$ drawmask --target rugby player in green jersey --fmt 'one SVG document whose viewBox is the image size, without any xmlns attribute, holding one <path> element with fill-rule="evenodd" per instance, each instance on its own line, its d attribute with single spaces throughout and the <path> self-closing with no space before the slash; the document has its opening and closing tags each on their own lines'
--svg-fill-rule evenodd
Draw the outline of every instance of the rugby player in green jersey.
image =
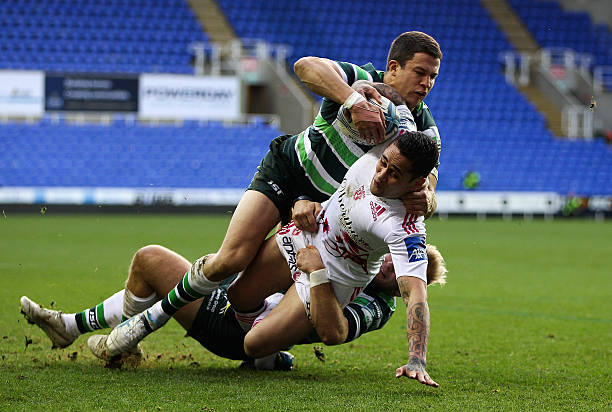
<svg viewBox="0 0 612 412">
<path fill-rule="evenodd" d="M 210 294 L 218 288 L 220 281 L 246 269 L 253 260 L 270 231 L 280 222 L 289 222 L 294 204 L 296 211 L 306 202 L 295 202 L 303 196 L 318 203 L 328 199 L 340 184 L 349 167 L 372 147 L 355 143 L 330 124 L 342 106 L 348 110 L 363 140 L 383 141 L 385 136 L 382 125 L 383 114 L 378 107 L 370 103 L 350 85 L 359 80 L 381 82 L 393 88 L 412 113 L 416 127 L 440 144 L 435 123 L 423 101 L 435 83 L 442 55 L 438 44 L 432 37 L 420 32 L 406 32 L 396 38 L 390 48 L 385 72 L 377 71 L 370 63 L 362 67 L 315 57 L 301 58 L 295 65 L 296 74 L 314 92 L 324 97 L 322 108 L 313 125 L 299 135 L 278 137 L 271 143 L 269 151 L 260 164 L 251 184 L 240 201 L 232 217 L 223 242 L 217 253 L 198 259 L 186 275 L 167 296 L 147 310 L 148 314 L 154 313 L 149 330 L 139 331 L 137 341 L 159 328 L 178 310 L 191 301 Z M 435 187 L 437 180 L 437 172 L 434 167 L 425 186 L 402 199 L 408 213 L 429 216 L 435 209 Z M 369 98 L 378 98 L 380 93 L 373 87 L 362 86 L 360 90 Z M 302 216 L 315 212 L 313 207 L 308 213 L 301 212 Z"/>
<path fill-rule="evenodd" d="M 122 316 L 130 316 L 143 310 L 170 291 L 192 264 L 174 251 L 158 245 L 149 245 L 138 250 L 133 256 L 125 289 L 116 293 L 102 304 L 79 313 L 65 314 L 60 311 L 45 309 L 25 296 L 21 298 L 22 312 L 30 322 L 36 324 L 48 335 L 54 348 L 64 348 L 71 345 L 82 334 L 115 326 L 119 323 Z M 293 356 L 283 352 L 260 360 L 253 360 L 245 354 L 243 342 L 246 333 L 237 321 L 227 297 L 227 288 L 235 276 L 224 281 L 215 292 L 182 308 L 173 316 L 188 333 L 212 353 L 225 358 L 242 360 L 259 369 L 291 369 Z M 312 343 L 322 341 L 330 346 L 352 341 L 363 334 L 383 327 L 396 310 L 394 296 L 400 296 L 391 260 L 389 255 L 374 280 L 354 301 L 342 310 L 339 305 L 331 288 L 320 287 L 312 299 L 312 303 L 330 308 L 330 321 L 320 333 L 322 338 L 314 334 L 302 343 Z M 139 346 L 125 354 L 115 357 L 109 357 L 105 344 L 106 335 L 93 335 L 87 343 L 96 356 L 115 366 L 126 364 L 134 366 L 143 359 Z M 443 258 L 434 246 L 428 244 L 427 251 L 429 259 L 427 276 L 429 283 L 445 283 L 445 268 Z M 306 267 L 319 269 L 320 259 L 317 253 L 301 254 L 300 264 Z M 135 293 L 151 296 L 148 300 L 135 300 Z"/>
<path fill-rule="evenodd" d="M 406 32 L 395 38 L 389 51 L 386 72 L 377 71 L 370 63 L 362 67 L 315 57 L 304 57 L 295 63 L 296 74 L 311 90 L 324 98 L 321 110 L 312 126 L 298 135 L 279 137 L 271 143 L 270 150 L 259 166 L 251 184 L 240 201 L 233 215 L 224 240 L 218 252 L 210 257 L 202 267 L 202 272 L 209 283 L 198 288 L 198 292 L 205 295 L 216 288 L 217 282 L 245 269 L 252 260 L 268 234 L 281 221 L 285 223 L 290 220 L 293 205 L 302 218 L 313 223 L 312 210 L 299 209 L 308 202 L 294 202 L 302 195 L 318 202 L 326 200 L 338 186 L 348 169 L 368 148 L 357 145 L 339 135 L 329 124 L 346 101 L 355 98 L 355 90 L 350 87 L 357 79 L 384 83 L 394 88 L 412 111 L 417 128 L 440 142 L 438 132 L 429 110 L 423 101 L 434 85 L 439 69 L 442 54 L 436 40 L 422 32 Z M 360 120 L 378 109 L 363 99 L 352 104 L 349 109 L 353 120 L 364 136 L 375 135 L 378 141 L 383 137 L 382 121 Z M 404 201 L 408 212 L 429 216 L 435 209 L 435 188 L 437 177 L 434 172 L 429 178 L 429 186 Z M 378 92 L 373 88 L 368 90 L 369 97 L 378 97 Z"/>
<path fill-rule="evenodd" d="M 395 39 L 389 51 L 386 72 L 378 71 L 370 64 L 360 67 L 349 63 L 335 62 L 324 58 L 304 57 L 296 62 L 295 71 L 301 81 L 315 93 L 323 97 L 321 109 L 314 122 L 308 129 L 296 135 L 279 137 L 271 143 L 270 150 L 260 164 L 251 184 L 243 196 L 233 215 L 224 240 L 218 252 L 207 259 L 202 271 L 209 281 L 216 282 L 245 269 L 252 260 L 269 232 L 280 222 L 287 223 L 292 217 L 292 207 L 295 221 L 304 220 L 314 225 L 314 209 L 306 202 L 296 200 L 303 196 L 318 202 L 326 201 L 339 185 L 350 166 L 369 149 L 343 136 L 331 125 L 341 107 L 347 107 L 362 136 L 374 136 L 377 142 L 383 139 L 382 120 L 371 116 L 373 110 L 380 111 L 350 86 L 358 79 L 384 83 L 396 90 L 413 114 L 417 129 L 425 132 L 439 143 L 440 138 L 431 114 L 423 101 L 435 83 L 442 55 L 438 43 L 431 37 L 421 32 L 406 32 Z M 434 191 L 437 181 L 437 171 L 429 176 L 429 186 L 404 201 L 408 212 L 429 216 L 434 212 L 436 204 Z M 362 88 L 367 97 L 377 98 L 379 94 L 375 88 Z"/>
</svg>

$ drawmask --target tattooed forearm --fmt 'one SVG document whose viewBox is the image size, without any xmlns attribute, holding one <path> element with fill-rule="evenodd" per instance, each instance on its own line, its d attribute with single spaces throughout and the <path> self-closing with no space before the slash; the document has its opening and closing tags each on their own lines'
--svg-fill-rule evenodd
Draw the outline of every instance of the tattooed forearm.
<svg viewBox="0 0 612 412">
<path fill-rule="evenodd" d="M 372 86 L 383 96 L 387 98 L 397 106 L 400 105 L 406 105 L 405 101 L 397 91 L 392 87 L 386 84 L 382 83 L 371 83 Z"/>
<path fill-rule="evenodd" d="M 408 369 L 413 370 L 424 370 L 426 367 L 426 362 L 422 359 L 415 357 L 410 357 L 409 361 L 407 365 Z"/>
<path fill-rule="evenodd" d="M 407 306 L 407 331 L 409 343 L 410 359 L 415 357 L 425 362 L 426 357 L 427 345 L 429 331 L 429 312 L 427 302 L 418 302 Z"/>
</svg>

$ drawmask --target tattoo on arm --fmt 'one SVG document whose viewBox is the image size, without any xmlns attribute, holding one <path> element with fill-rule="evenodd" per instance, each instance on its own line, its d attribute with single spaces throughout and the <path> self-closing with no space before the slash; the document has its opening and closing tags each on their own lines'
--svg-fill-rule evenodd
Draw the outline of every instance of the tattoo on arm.
<svg viewBox="0 0 612 412">
<path fill-rule="evenodd" d="M 410 357 L 409 361 L 407 365 L 408 369 L 411 370 L 425 370 L 426 366 L 426 362 L 423 360 L 419 358 L 415 357 Z"/>
<path fill-rule="evenodd" d="M 411 364 L 415 358 L 425 364 L 427 345 L 429 330 L 429 311 L 426 302 L 418 302 L 411 305 L 408 309 L 408 318 L 407 331 L 409 343 L 410 360 Z"/>
<path fill-rule="evenodd" d="M 379 93 L 387 98 L 396 105 L 406 105 L 405 101 L 397 91 L 392 87 L 386 84 L 382 83 L 370 83 Z"/>
</svg>

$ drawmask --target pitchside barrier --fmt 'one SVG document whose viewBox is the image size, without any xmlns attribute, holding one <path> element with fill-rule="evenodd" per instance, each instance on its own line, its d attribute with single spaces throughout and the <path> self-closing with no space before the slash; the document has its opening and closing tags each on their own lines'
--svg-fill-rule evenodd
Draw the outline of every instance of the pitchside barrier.
<svg viewBox="0 0 612 412">
<path fill-rule="evenodd" d="M 175 210 L 180 212 L 182 207 L 191 207 L 196 206 L 207 207 L 226 206 L 232 208 L 238 203 L 245 190 L 232 188 L 160 188 L 48 187 L 0 187 L 0 209 L 4 205 L 39 205 L 86 206 L 143 206 L 147 207 L 170 206 Z M 531 216 L 535 215 L 550 216 L 561 214 L 568 215 L 591 213 L 601 217 L 612 214 L 612 196 L 598 196 L 584 197 L 573 195 L 562 195 L 552 192 L 489 192 L 459 191 L 438 191 L 437 196 L 437 214 L 441 216 L 452 215 L 520 215 Z"/>
</svg>

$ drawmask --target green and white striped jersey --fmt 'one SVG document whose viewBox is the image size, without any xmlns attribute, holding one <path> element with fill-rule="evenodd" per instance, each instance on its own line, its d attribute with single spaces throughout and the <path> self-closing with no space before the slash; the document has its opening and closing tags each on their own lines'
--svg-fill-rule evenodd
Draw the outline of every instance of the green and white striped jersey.
<svg viewBox="0 0 612 412">
<path fill-rule="evenodd" d="M 371 148 L 357 143 L 341 133 L 335 123 L 341 105 L 324 97 L 319 112 L 311 126 L 293 138 L 295 152 L 291 154 L 296 156 L 306 175 L 316 190 L 329 196 L 334 193 L 342 181 L 349 167 L 366 152 Z M 371 63 L 361 66 L 343 62 L 335 62 L 340 69 L 343 80 L 351 86 L 356 80 L 366 80 L 374 82 L 383 82 L 384 71 L 377 71 Z M 412 113 L 416 126 L 416 130 L 423 131 L 437 141 L 439 150 L 441 148 L 440 137 L 433 118 L 426 104 L 420 103 Z"/>
</svg>

